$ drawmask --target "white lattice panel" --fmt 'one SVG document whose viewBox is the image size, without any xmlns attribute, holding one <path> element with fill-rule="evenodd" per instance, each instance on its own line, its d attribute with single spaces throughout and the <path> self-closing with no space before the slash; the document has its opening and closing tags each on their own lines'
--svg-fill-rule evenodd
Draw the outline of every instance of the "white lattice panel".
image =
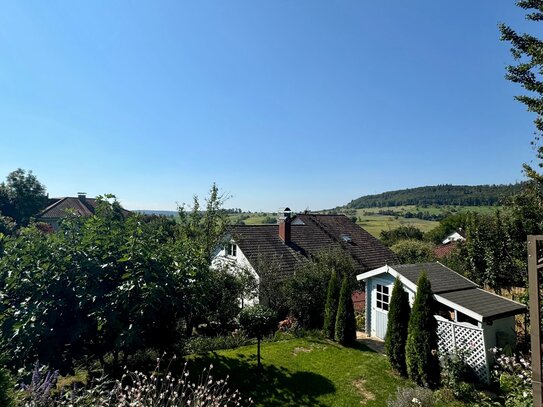
<svg viewBox="0 0 543 407">
<path fill-rule="evenodd" d="M 440 353 L 449 353 L 458 350 L 467 350 L 467 355 L 466 362 L 474 371 L 482 382 L 489 382 L 489 376 L 487 362 L 487 355 L 484 340 L 484 332 L 481 328 L 467 326 L 448 321 L 438 320 L 438 334 L 439 340 L 438 344 Z"/>
</svg>

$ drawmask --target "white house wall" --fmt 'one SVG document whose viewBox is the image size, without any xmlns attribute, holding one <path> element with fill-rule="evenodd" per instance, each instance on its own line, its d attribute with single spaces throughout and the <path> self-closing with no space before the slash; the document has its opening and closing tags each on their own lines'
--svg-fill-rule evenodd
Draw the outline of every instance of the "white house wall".
<svg viewBox="0 0 543 407">
<path fill-rule="evenodd" d="M 260 280 L 258 275 L 238 245 L 236 249 L 236 256 L 230 256 L 226 254 L 226 249 L 223 247 L 215 253 L 213 260 L 212 258 L 211 267 L 215 268 L 226 267 L 231 271 L 235 273 L 240 271 L 240 269 L 244 269 L 250 272 L 259 286 Z M 243 298 L 243 305 L 253 305 L 259 303 L 258 295 L 251 298 Z"/>
</svg>

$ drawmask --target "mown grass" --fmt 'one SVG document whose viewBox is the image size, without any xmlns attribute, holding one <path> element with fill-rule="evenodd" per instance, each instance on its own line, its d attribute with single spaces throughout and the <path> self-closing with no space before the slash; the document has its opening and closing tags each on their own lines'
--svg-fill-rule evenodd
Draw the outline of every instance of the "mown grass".
<svg viewBox="0 0 543 407">
<path fill-rule="evenodd" d="M 230 350 L 218 351 L 192 357 L 189 364 L 196 371 L 213 363 L 214 378 L 229 376 L 229 387 L 239 389 L 244 395 L 253 399 L 256 406 L 355 406 L 359 405 L 372 406 L 385 406 L 389 397 L 394 394 L 398 386 L 407 385 L 405 381 L 393 373 L 385 356 L 372 351 L 361 344 L 354 348 L 346 348 L 330 341 L 314 339 L 294 339 L 262 344 L 262 357 L 263 369 L 259 372 L 256 367 L 256 346 L 252 345 Z"/>
</svg>

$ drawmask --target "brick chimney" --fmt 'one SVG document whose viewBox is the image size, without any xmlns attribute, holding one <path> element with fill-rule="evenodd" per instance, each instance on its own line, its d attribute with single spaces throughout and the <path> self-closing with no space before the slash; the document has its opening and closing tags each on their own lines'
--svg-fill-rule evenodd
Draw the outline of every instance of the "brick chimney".
<svg viewBox="0 0 543 407">
<path fill-rule="evenodd" d="M 78 192 L 78 199 L 83 203 L 87 202 L 86 201 L 86 193 L 84 192 Z"/>
<path fill-rule="evenodd" d="M 288 207 L 284 209 L 282 216 L 279 217 L 279 236 L 282 241 L 286 244 L 291 243 L 291 211 Z"/>
</svg>

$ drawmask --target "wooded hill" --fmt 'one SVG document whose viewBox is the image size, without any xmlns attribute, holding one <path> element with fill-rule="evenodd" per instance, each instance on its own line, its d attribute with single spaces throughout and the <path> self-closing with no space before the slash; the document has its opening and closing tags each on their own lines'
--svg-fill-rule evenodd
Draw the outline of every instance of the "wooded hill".
<svg viewBox="0 0 543 407">
<path fill-rule="evenodd" d="M 522 182 L 517 184 L 501 185 L 479 185 L 475 186 L 459 185 L 447 185 L 428 186 L 392 191 L 386 192 L 379 194 L 362 196 L 350 202 L 346 207 L 355 209 L 377 207 L 388 207 L 408 205 L 460 205 L 469 206 L 492 205 L 498 205 L 502 203 L 504 199 L 519 191 L 522 186 Z"/>
</svg>

